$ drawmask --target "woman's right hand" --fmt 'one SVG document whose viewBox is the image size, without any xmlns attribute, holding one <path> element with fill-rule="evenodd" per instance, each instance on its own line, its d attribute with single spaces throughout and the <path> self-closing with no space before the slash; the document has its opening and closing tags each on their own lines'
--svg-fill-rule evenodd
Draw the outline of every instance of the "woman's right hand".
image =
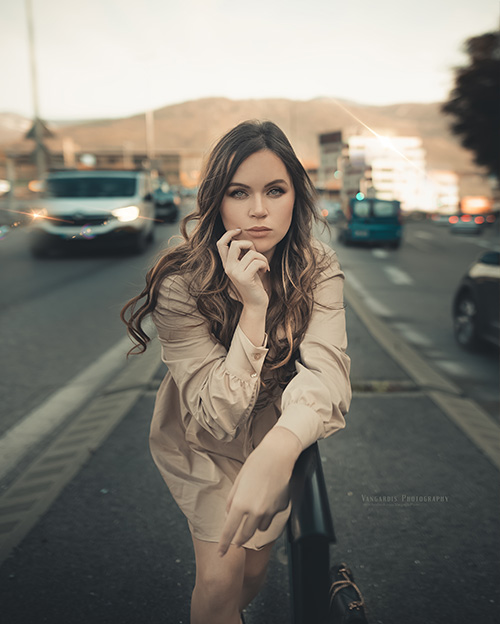
<svg viewBox="0 0 500 624">
<path fill-rule="evenodd" d="M 269 298 L 264 288 L 262 277 L 270 268 L 267 258 L 256 250 L 253 242 L 248 240 L 233 240 L 241 233 L 241 229 L 233 229 L 226 232 L 217 243 L 218 251 L 225 271 L 238 294 L 244 306 L 255 308 L 267 307 Z"/>
</svg>

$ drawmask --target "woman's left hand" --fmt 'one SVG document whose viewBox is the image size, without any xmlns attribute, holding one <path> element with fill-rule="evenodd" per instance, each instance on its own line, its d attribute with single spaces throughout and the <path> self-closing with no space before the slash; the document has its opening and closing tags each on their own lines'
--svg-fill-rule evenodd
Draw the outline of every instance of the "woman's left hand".
<svg viewBox="0 0 500 624">
<path fill-rule="evenodd" d="M 226 553 L 231 543 L 241 546 L 247 542 L 258 529 L 262 531 L 266 530 L 277 513 L 286 509 L 289 501 L 289 483 L 295 462 L 302 449 L 300 441 L 292 432 L 281 427 L 275 427 L 266 436 L 257 448 L 250 454 L 237 477 L 228 498 L 227 513 L 218 550 L 221 557 Z"/>
</svg>

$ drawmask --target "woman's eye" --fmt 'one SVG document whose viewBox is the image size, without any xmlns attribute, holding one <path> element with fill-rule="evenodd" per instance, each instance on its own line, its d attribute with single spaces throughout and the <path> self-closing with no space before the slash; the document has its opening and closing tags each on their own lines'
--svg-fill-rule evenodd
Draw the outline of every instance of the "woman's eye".
<svg viewBox="0 0 500 624">
<path fill-rule="evenodd" d="M 272 196 L 280 196 L 284 194 L 284 190 L 278 187 L 270 189 L 269 194 Z"/>
<path fill-rule="evenodd" d="M 235 198 L 237 199 L 241 199 L 245 197 L 246 195 L 245 191 L 241 190 L 236 190 L 230 193 L 230 196 Z"/>
</svg>

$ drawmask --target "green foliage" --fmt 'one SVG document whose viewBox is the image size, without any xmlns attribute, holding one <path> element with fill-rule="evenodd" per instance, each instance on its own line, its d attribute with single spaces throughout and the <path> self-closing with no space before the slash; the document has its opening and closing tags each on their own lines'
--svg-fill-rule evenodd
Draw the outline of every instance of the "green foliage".
<svg viewBox="0 0 500 624">
<path fill-rule="evenodd" d="M 451 123 L 452 132 L 460 137 L 462 145 L 474 153 L 476 163 L 486 168 L 493 175 L 500 179 L 500 32 L 492 32 L 468 39 L 465 44 L 469 59 L 469 65 L 455 69 L 455 86 L 448 101 L 442 107 L 443 112 L 451 115 L 455 118 Z"/>
</svg>

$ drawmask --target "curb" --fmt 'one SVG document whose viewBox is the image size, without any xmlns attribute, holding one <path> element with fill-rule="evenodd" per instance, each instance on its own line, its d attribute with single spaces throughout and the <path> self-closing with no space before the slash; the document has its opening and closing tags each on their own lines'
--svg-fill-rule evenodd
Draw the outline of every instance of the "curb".
<svg viewBox="0 0 500 624">
<path fill-rule="evenodd" d="M 363 298 L 350 287 L 346 279 L 345 290 L 345 299 L 375 340 L 437 406 L 491 462 L 500 471 L 500 426 L 473 400 L 463 396 L 461 389 L 430 365 L 420 354 L 389 328 L 387 324 L 374 315 L 363 302 Z"/>
</svg>

